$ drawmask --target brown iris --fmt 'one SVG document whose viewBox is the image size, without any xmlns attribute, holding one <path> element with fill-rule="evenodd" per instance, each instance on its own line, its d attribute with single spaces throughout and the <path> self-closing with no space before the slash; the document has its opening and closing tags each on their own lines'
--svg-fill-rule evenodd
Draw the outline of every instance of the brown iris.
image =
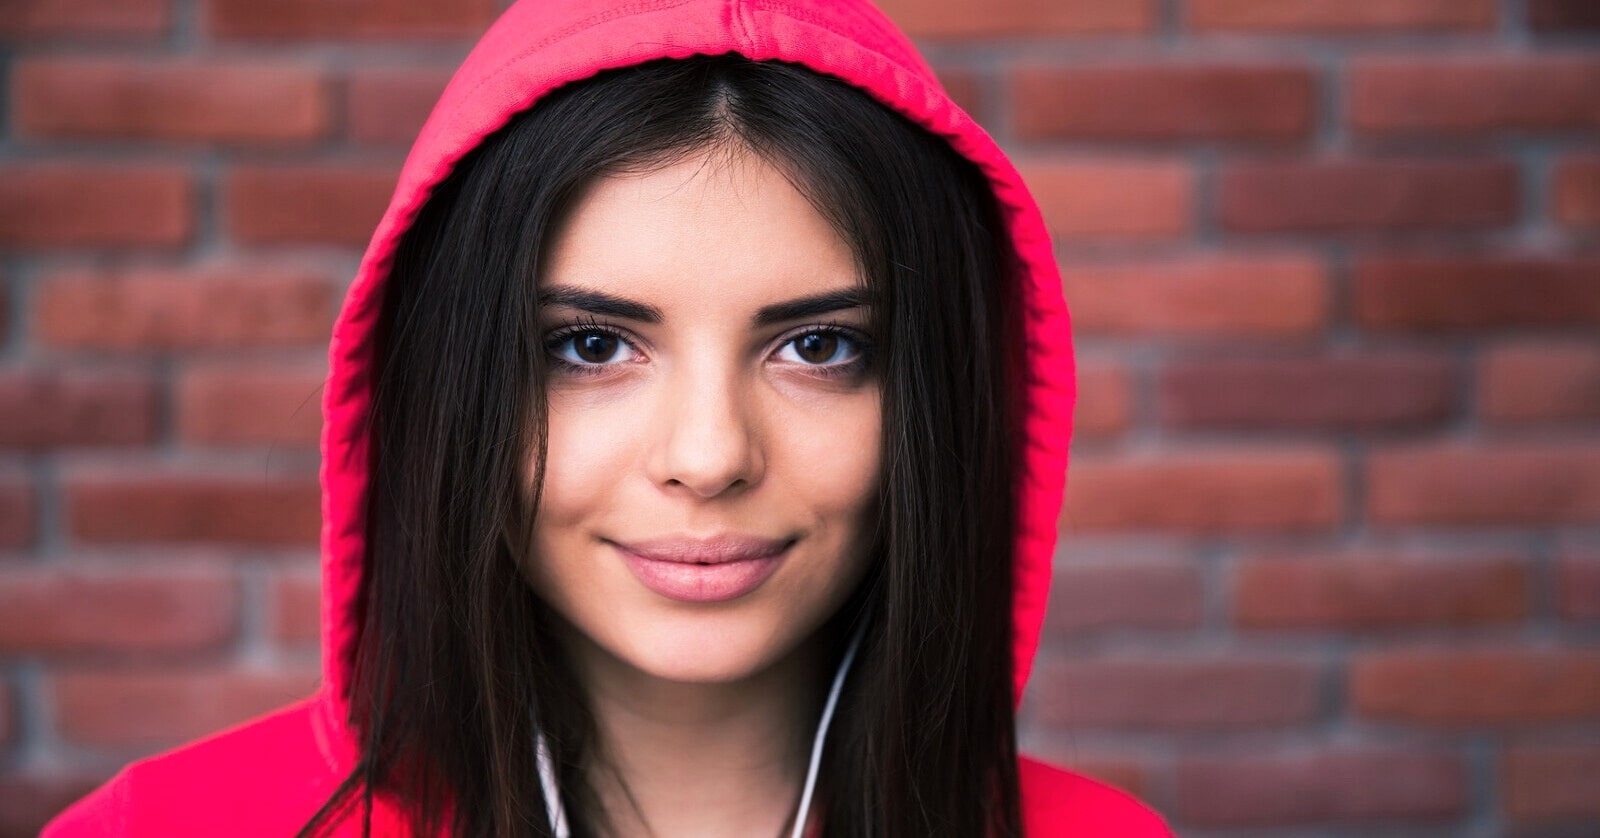
<svg viewBox="0 0 1600 838">
<path fill-rule="evenodd" d="M 816 332 L 801 335 L 795 342 L 796 353 L 804 361 L 815 364 L 823 364 L 835 357 L 839 342 L 839 337 L 835 334 Z"/>
</svg>

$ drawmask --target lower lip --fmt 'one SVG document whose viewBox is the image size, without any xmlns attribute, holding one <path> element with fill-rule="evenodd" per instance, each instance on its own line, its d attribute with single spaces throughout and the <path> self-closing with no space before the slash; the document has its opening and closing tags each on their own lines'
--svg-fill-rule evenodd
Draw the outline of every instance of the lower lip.
<svg viewBox="0 0 1600 838">
<path fill-rule="evenodd" d="M 618 546 L 617 550 L 637 579 L 647 588 L 659 595 L 679 602 L 710 603 L 732 600 L 751 593 L 769 578 L 786 555 L 788 548 L 774 556 L 730 561 L 713 564 L 701 564 L 650 559 Z"/>
</svg>

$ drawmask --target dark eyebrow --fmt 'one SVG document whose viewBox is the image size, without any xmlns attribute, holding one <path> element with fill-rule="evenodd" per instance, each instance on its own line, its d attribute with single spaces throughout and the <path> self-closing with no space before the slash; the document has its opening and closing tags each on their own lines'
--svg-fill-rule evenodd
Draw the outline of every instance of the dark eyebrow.
<svg viewBox="0 0 1600 838">
<path fill-rule="evenodd" d="M 571 307 L 592 314 L 638 321 L 653 324 L 660 323 L 663 318 L 662 312 L 653 306 L 593 290 L 566 286 L 557 286 L 546 289 L 539 296 L 539 305 L 559 305 Z"/>
<path fill-rule="evenodd" d="M 539 297 L 539 305 L 558 305 L 572 307 L 588 313 L 654 324 L 660 323 L 664 319 L 661 311 L 653 306 L 595 290 L 566 286 L 554 286 L 543 291 Z M 861 307 L 867 304 L 865 291 L 853 288 L 783 302 L 761 307 L 755 317 L 756 326 L 766 326 L 823 315 L 837 311 Z"/>
<path fill-rule="evenodd" d="M 760 309 L 754 319 L 757 326 L 766 326 L 813 317 L 837 311 L 861 307 L 868 304 L 864 289 L 852 288 L 765 306 Z"/>
</svg>

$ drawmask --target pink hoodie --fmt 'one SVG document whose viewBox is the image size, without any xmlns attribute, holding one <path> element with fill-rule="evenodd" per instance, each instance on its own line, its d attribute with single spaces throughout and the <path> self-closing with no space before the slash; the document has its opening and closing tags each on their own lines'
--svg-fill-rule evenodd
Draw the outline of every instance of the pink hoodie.
<svg viewBox="0 0 1600 838">
<path fill-rule="evenodd" d="M 362 584 L 369 442 L 362 429 L 371 396 L 377 302 L 396 244 L 432 190 L 471 148 L 554 88 L 607 69 L 659 58 L 735 52 L 756 60 L 779 59 L 844 79 L 943 138 L 987 173 L 1011 232 L 1025 308 L 1029 368 L 1014 589 L 1015 682 L 1019 696 L 1031 669 L 1044 616 L 1076 397 L 1076 379 L 1069 321 L 1050 242 L 1038 208 L 1014 168 L 986 132 L 952 102 L 907 39 L 866 0 L 521 0 L 486 33 L 445 90 L 404 165 L 394 196 L 369 245 L 334 330 L 323 408 L 323 684 L 316 696 L 180 749 L 135 763 L 48 825 L 44 835 L 290 835 L 299 830 L 350 772 L 357 754 L 346 720 L 346 696 L 358 626 L 353 605 Z M 1024 819 L 1029 835 L 1167 836 L 1161 820 L 1131 797 L 1087 778 L 1024 757 L 1019 765 Z M 374 809 L 373 834 L 402 832 L 399 816 L 380 799 Z M 360 834 L 360 823 L 342 823 L 341 834 Z"/>
</svg>

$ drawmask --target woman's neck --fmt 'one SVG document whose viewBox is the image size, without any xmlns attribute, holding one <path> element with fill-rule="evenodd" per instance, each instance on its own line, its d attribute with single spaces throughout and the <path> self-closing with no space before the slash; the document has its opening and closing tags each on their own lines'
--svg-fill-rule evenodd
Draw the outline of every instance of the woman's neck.
<svg viewBox="0 0 1600 838">
<path fill-rule="evenodd" d="M 638 670 L 585 641 L 579 641 L 578 665 L 590 692 L 601 748 L 589 778 L 606 813 L 612 833 L 618 836 L 777 836 L 782 832 L 798 801 L 819 705 L 820 659 L 815 648 L 799 649 L 774 665 L 741 681 L 708 684 L 665 681 Z"/>
</svg>

